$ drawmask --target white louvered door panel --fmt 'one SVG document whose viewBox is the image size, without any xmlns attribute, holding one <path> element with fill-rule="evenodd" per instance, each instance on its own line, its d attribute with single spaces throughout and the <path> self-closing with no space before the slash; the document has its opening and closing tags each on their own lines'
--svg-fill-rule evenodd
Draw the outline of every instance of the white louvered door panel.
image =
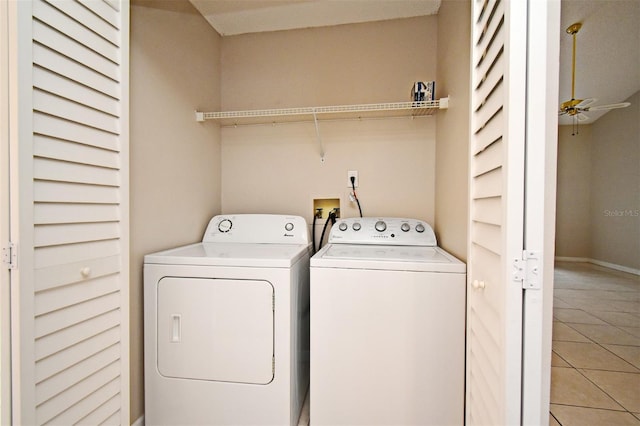
<svg viewBox="0 0 640 426">
<path fill-rule="evenodd" d="M 15 363 L 14 422 L 21 424 L 129 424 L 129 361 L 128 296 L 129 292 L 128 239 L 128 131 L 129 5 L 127 1 L 87 0 L 33 0 L 19 4 L 16 18 L 19 29 L 20 68 L 26 71 L 19 82 L 20 106 L 18 151 L 19 191 L 11 203 L 19 205 L 15 222 L 20 248 L 20 270 L 12 279 L 12 285 L 21 292 L 12 302 L 19 311 L 19 323 L 14 328 L 14 341 L 20 340 L 13 357 L 19 356 L 20 364 Z"/>
<path fill-rule="evenodd" d="M 522 254 L 523 230 L 526 67 L 526 2 L 497 0 L 475 0 L 473 4 L 472 21 L 470 172 L 470 214 L 468 255 L 467 398 L 466 425 L 514 425 L 520 423 L 522 288 L 512 280 L 513 260 Z"/>
<path fill-rule="evenodd" d="M 9 124 L 10 120 L 9 115 L 10 106 L 9 101 L 9 36 L 10 32 L 8 23 L 9 13 L 9 3 L 3 0 L 0 4 L 0 244 L 3 250 L 7 250 L 7 246 L 10 239 L 9 190 L 9 147 L 10 133 Z M 3 264 L 0 267 L 0 425 L 7 425 L 11 424 L 11 377 L 10 350 L 11 346 L 10 285 L 10 269 Z M 5 253 L 3 252 L 3 263 Z"/>
<path fill-rule="evenodd" d="M 558 118 L 557 109 L 559 70 L 560 2 L 531 2 L 528 13 L 528 67 L 527 74 L 528 94 L 544 93 L 545 96 L 527 96 L 527 129 L 526 178 L 525 251 L 537 254 L 536 272 L 525 285 L 523 325 L 523 370 L 522 425 L 547 425 L 549 418 L 551 367 L 553 283 L 555 233 L 555 216 Z"/>
</svg>

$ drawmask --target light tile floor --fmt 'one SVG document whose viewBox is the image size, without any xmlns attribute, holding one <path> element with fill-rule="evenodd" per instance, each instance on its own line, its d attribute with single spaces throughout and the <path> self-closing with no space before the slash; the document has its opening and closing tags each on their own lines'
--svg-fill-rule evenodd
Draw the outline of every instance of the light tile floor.
<svg viewBox="0 0 640 426">
<path fill-rule="evenodd" d="M 555 271 L 553 342 L 551 391 L 550 426 L 640 425 L 640 277 L 587 263 L 556 262 Z"/>
</svg>

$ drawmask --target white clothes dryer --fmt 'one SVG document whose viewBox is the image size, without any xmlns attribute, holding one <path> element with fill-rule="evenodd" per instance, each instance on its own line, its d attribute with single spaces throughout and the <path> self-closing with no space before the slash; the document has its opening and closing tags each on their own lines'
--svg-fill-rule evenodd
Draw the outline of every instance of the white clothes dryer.
<svg viewBox="0 0 640 426">
<path fill-rule="evenodd" d="M 144 305 L 145 425 L 296 425 L 308 386 L 309 374 L 309 258 L 311 249 L 306 221 L 301 217 L 272 215 L 222 215 L 211 218 L 202 242 L 148 255 L 144 259 Z"/>
<path fill-rule="evenodd" d="M 426 223 L 415 219 L 365 217 L 361 218 L 340 219 L 332 228 L 328 244 L 311 258 L 311 324 L 310 425 L 462 425 L 464 420 L 465 342 L 465 264 L 438 247 L 433 229 Z"/>
</svg>

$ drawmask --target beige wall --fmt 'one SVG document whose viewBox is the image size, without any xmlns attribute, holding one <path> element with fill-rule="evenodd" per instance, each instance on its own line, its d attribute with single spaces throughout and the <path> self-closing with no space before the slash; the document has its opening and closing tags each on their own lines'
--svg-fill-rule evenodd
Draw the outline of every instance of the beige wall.
<svg viewBox="0 0 640 426">
<path fill-rule="evenodd" d="M 455 0 L 444 0 L 441 5 L 438 16 L 437 88 L 442 96 L 450 95 L 450 109 L 440 111 L 437 116 L 436 150 L 435 229 L 441 246 L 462 260 L 466 260 L 467 253 L 468 181 L 469 107 L 470 69 L 470 23 L 471 3 Z"/>
<path fill-rule="evenodd" d="M 592 125 L 579 125 L 578 134 L 573 135 L 573 126 L 559 126 L 558 137 L 558 149 L 556 211 L 556 257 L 590 258 L 591 254 L 590 210 L 591 188 L 591 161 Z"/>
<path fill-rule="evenodd" d="M 362 103 L 408 101 L 411 85 L 414 81 L 435 80 L 437 16 L 424 17 L 358 24 L 232 36 L 223 38 L 222 55 L 222 106 L 224 110 L 271 108 Z"/>
<path fill-rule="evenodd" d="M 313 123 L 229 127 L 222 129 L 222 208 L 224 212 L 270 212 L 302 215 L 311 224 L 313 198 L 340 198 L 343 217 L 357 215 L 357 206 L 348 200 L 347 170 L 358 170 L 361 183 L 358 192 L 365 216 L 408 216 L 434 222 L 435 178 L 435 117 L 323 122 L 319 125 L 326 158 L 321 161 Z M 435 80 L 437 16 L 371 23 L 224 37 L 222 44 L 222 106 L 225 110 L 408 101 L 413 81 Z"/>
<path fill-rule="evenodd" d="M 144 414 L 143 371 L 143 287 L 142 266 L 144 254 L 199 240 L 210 217 L 220 211 L 220 159 L 219 128 L 213 123 L 196 123 L 194 109 L 217 110 L 219 106 L 219 60 L 220 38 L 188 1 L 153 1 L 133 1 L 131 11 L 131 139 L 130 143 L 131 195 L 131 296 L 131 423 Z"/>
<path fill-rule="evenodd" d="M 590 126 L 579 126 L 579 134 L 572 136 L 572 126 L 559 126 L 558 179 L 556 230 L 556 256 L 585 258 L 633 269 L 640 270 L 640 185 L 640 108 L 640 93 L 635 93 L 628 101 L 632 104 L 628 108 L 610 111 Z"/>
<path fill-rule="evenodd" d="M 591 182 L 592 192 L 590 205 L 592 234 L 591 241 L 591 257 L 597 260 L 640 270 L 640 95 L 638 91 L 627 100 L 632 104 L 624 109 L 610 111 L 593 124 L 592 147 L 592 169 Z"/>
</svg>

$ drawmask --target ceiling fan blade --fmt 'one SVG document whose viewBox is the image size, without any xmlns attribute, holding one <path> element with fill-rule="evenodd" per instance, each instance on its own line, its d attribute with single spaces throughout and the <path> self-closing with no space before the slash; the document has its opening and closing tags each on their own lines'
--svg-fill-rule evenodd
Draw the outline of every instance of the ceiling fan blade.
<svg viewBox="0 0 640 426">
<path fill-rule="evenodd" d="M 578 113 L 576 116 L 578 121 L 585 121 L 589 119 L 590 118 L 586 115 L 582 113 Z"/>
<path fill-rule="evenodd" d="M 624 108 L 629 106 L 631 104 L 628 102 L 621 102 L 623 103 L 619 103 L 604 105 L 602 105 L 590 107 L 585 108 L 585 112 L 586 111 L 609 110 L 610 109 Z"/>
<path fill-rule="evenodd" d="M 585 108 L 592 104 L 596 102 L 598 100 L 595 98 L 589 98 L 582 100 L 580 103 L 575 106 L 575 108 Z"/>
</svg>

